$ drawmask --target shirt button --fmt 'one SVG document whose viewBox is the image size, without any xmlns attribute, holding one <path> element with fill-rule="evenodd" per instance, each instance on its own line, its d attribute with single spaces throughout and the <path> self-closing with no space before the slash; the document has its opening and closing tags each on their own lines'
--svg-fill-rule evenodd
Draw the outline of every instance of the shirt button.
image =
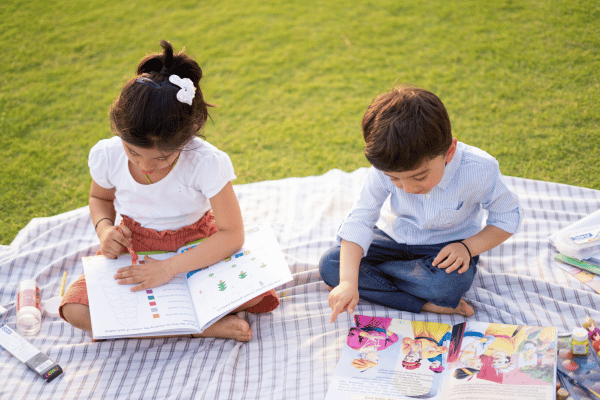
<svg viewBox="0 0 600 400">
<path fill-rule="evenodd" d="M 428 193 L 428 195 L 427 193 L 425 197 L 428 199 L 432 196 Z"/>
</svg>

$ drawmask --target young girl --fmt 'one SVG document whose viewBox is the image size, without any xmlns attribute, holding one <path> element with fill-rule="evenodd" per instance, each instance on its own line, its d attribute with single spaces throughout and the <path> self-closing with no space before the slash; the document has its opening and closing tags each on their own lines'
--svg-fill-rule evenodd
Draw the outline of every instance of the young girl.
<svg viewBox="0 0 600 400">
<path fill-rule="evenodd" d="M 89 203 L 91 217 L 100 241 L 100 253 L 109 258 L 117 258 L 127 247 L 139 251 L 174 251 L 185 244 L 203 238 L 208 238 L 191 250 L 163 261 L 145 257 L 145 263 L 121 268 L 115 276 L 119 284 L 134 285 L 131 290 L 136 291 L 156 287 L 168 282 L 177 274 L 207 267 L 233 254 L 244 244 L 243 222 L 238 202 L 231 183 L 235 176 L 232 164 L 227 154 L 196 136 L 208 118 L 207 107 L 199 87 L 202 71 L 198 64 L 182 52 L 175 54 L 170 43 L 162 40 L 163 53 L 147 57 L 140 62 L 136 76 L 126 84 L 110 111 L 111 124 L 115 137 L 98 142 L 90 151 L 89 164 L 92 181 Z M 252 335 L 248 322 L 233 314 L 243 310 L 258 313 L 273 311 L 280 303 L 275 291 L 271 290 L 239 307 L 197 336 L 229 338 L 247 342 Z M 91 332 L 91 326 L 85 276 L 81 277 L 67 289 L 60 308 L 61 317 L 74 326 Z M 120 226 L 114 224 L 117 214 L 123 216 Z"/>
</svg>

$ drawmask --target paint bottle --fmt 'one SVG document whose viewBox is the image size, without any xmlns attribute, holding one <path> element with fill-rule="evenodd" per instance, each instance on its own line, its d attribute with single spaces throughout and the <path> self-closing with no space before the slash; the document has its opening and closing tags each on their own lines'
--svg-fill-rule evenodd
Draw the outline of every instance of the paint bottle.
<svg viewBox="0 0 600 400">
<path fill-rule="evenodd" d="M 17 299 L 17 309 L 16 313 L 17 319 L 17 331 L 22 335 L 34 335 L 38 333 L 41 327 L 41 301 L 40 291 L 35 280 L 24 280 L 19 285 Z"/>
<path fill-rule="evenodd" d="M 588 337 L 586 329 L 582 328 L 575 328 L 572 333 L 572 352 L 574 356 L 587 356 L 589 347 Z"/>
</svg>

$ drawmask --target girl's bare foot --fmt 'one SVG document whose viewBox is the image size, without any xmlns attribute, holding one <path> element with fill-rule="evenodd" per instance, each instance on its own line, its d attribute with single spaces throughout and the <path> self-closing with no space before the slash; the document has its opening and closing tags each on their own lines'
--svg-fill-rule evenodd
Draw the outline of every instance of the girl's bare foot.
<svg viewBox="0 0 600 400">
<path fill-rule="evenodd" d="M 474 312 L 473 308 L 463 299 L 461 299 L 458 306 L 456 308 L 444 307 L 438 306 L 434 304 L 429 302 L 424 304 L 421 311 L 426 311 L 441 314 L 458 314 L 466 317 L 473 316 Z"/>
<path fill-rule="evenodd" d="M 227 315 L 209 327 L 200 334 L 194 334 L 193 337 L 202 337 L 219 338 L 234 339 L 238 341 L 245 342 L 249 341 L 253 335 L 248 322 L 236 315 Z"/>
</svg>

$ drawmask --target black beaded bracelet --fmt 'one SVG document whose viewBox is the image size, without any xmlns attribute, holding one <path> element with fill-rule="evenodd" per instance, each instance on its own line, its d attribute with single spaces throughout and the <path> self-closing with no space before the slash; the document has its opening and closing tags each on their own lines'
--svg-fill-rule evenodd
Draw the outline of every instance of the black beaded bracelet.
<svg viewBox="0 0 600 400">
<path fill-rule="evenodd" d="M 472 257 L 470 250 L 466 244 L 461 240 L 457 241 L 455 242 L 457 243 L 461 243 L 467 250 L 471 261 Z"/>
<path fill-rule="evenodd" d="M 112 219 L 105 217 L 106 218 L 102 218 L 98 221 L 97 222 L 95 226 L 95 231 L 97 230 L 97 226 L 98 226 L 100 222 L 107 219 L 107 220 L 111 221 L 111 222 L 114 226 L 114 221 Z"/>
</svg>

